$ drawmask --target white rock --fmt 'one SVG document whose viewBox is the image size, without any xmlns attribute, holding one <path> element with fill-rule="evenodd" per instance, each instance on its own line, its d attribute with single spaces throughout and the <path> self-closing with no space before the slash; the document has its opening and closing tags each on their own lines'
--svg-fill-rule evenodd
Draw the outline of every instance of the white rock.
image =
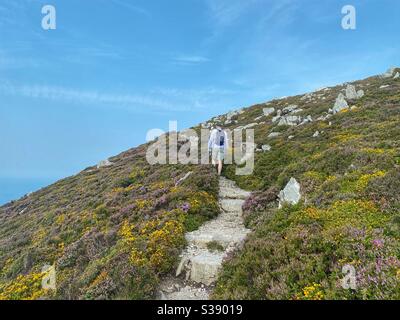
<svg viewBox="0 0 400 320">
<path fill-rule="evenodd" d="M 312 115 L 308 115 L 302 122 L 301 125 L 302 125 L 313 122 L 313 120 L 311 116 Z"/>
<path fill-rule="evenodd" d="M 354 85 L 349 84 L 346 88 L 346 98 L 352 100 L 358 99 L 363 97 L 364 96 L 364 92 L 365 91 L 361 90 L 356 91 L 356 89 Z"/>
<path fill-rule="evenodd" d="M 273 132 L 269 134 L 268 137 L 269 138 L 275 138 L 281 135 L 281 133 L 279 132 Z"/>
<path fill-rule="evenodd" d="M 300 113 L 304 111 L 303 109 L 298 109 L 294 110 L 290 113 L 292 114 L 296 114 Z"/>
<path fill-rule="evenodd" d="M 278 124 L 279 126 L 286 125 L 290 126 L 294 126 L 298 125 L 301 121 L 301 117 L 297 116 L 285 116 L 281 118 Z"/>
<path fill-rule="evenodd" d="M 388 78 L 392 77 L 394 73 L 396 68 L 392 67 L 393 68 L 388 69 L 384 74 L 380 75 L 381 78 Z"/>
<path fill-rule="evenodd" d="M 332 111 L 333 111 L 334 114 L 339 112 L 345 109 L 348 109 L 349 107 L 347 101 L 345 100 L 345 96 L 341 93 L 340 93 L 336 100 L 335 104 Z"/>
<path fill-rule="evenodd" d="M 275 108 L 271 107 L 269 108 L 264 108 L 263 110 L 264 116 L 268 116 L 274 113 L 275 112 Z"/>
<path fill-rule="evenodd" d="M 390 85 L 382 85 L 382 87 L 381 85 L 379 89 L 384 89 L 390 87 Z"/>
<path fill-rule="evenodd" d="M 192 171 L 191 171 L 187 173 L 186 173 L 184 177 L 180 178 L 176 183 L 175 186 L 177 186 L 187 179 L 188 178 L 189 178 L 192 173 Z"/>
<path fill-rule="evenodd" d="M 288 114 L 291 113 L 297 109 L 299 107 L 296 105 L 289 105 L 289 106 L 282 109 L 282 113 L 284 114 Z"/>
<path fill-rule="evenodd" d="M 258 125 L 258 123 L 250 123 L 252 124 L 245 125 L 242 129 L 244 130 L 252 128 Z"/>
<path fill-rule="evenodd" d="M 269 145 L 263 145 L 262 148 L 263 151 L 266 152 L 271 150 L 273 148 Z"/>
<path fill-rule="evenodd" d="M 113 165 L 112 161 L 111 163 L 108 159 L 106 160 L 100 161 L 97 166 L 98 169 L 105 167 L 108 167 Z"/>
<path fill-rule="evenodd" d="M 320 135 L 319 131 L 316 131 L 313 136 L 315 138 L 319 136 Z"/>
<path fill-rule="evenodd" d="M 397 79 L 400 78 L 400 74 L 398 71 L 393 78 L 393 79 Z"/>
<path fill-rule="evenodd" d="M 278 115 L 274 117 L 273 116 L 272 121 L 273 123 L 278 122 L 276 121 L 280 120 L 281 116 L 279 115 Z"/>
<path fill-rule="evenodd" d="M 358 89 L 357 94 L 358 99 L 362 98 L 365 94 L 364 90 L 359 90 Z"/>
<path fill-rule="evenodd" d="M 290 140 L 294 139 L 296 137 L 291 135 L 287 138 Z"/>
<path fill-rule="evenodd" d="M 298 204 L 301 198 L 300 187 L 300 185 L 295 178 L 292 177 L 286 186 L 279 194 L 280 203 L 279 204 L 280 208 L 284 203 L 288 203 L 293 205 Z"/>
</svg>

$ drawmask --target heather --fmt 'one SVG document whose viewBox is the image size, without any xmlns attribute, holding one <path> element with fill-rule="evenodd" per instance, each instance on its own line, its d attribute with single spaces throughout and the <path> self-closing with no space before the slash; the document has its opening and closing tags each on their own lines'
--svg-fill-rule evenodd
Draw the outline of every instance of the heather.
<svg viewBox="0 0 400 320">
<path fill-rule="evenodd" d="M 202 223 L 218 214 L 217 195 L 218 181 L 214 172 L 208 166 L 185 166 L 181 165 L 149 166 L 145 159 L 146 146 L 142 146 L 110 159 L 114 165 L 102 168 L 91 167 L 72 177 L 67 178 L 24 198 L 2 207 L 0 213 L 0 271 L 0 299 L 33 299 L 44 298 L 67 299 L 150 299 L 154 297 L 160 278 L 175 268 L 179 252 L 185 244 L 184 233 L 198 228 Z M 44 275 L 40 270 L 44 264 L 55 265 L 57 273 L 57 292 L 41 290 L 41 281 Z M 184 181 L 176 183 L 191 170 L 192 174 Z"/>
<path fill-rule="evenodd" d="M 269 121 L 255 127 L 257 147 L 267 143 L 271 146 L 271 151 L 256 154 L 254 175 L 247 177 L 234 176 L 233 166 L 226 170 L 227 176 L 236 180 L 240 187 L 255 190 L 243 207 L 247 225 L 253 230 L 242 250 L 226 261 L 214 297 L 228 299 L 282 299 L 305 300 L 334 299 L 400 299 L 400 293 L 400 161 L 400 80 L 372 77 L 353 84 L 365 91 L 365 96 L 348 104 L 350 108 L 336 114 L 326 120 L 312 122 L 305 125 L 289 127 L 279 127 Z M 273 101 L 267 107 L 283 108 L 289 104 L 297 105 L 303 110 L 300 114 L 311 115 L 314 120 L 325 115 L 345 85 L 318 92 L 321 96 L 310 101 L 300 96 Z M 278 208 L 278 193 L 293 176 L 301 183 L 302 201 L 297 205 Z M 342 271 L 344 265 L 353 265 L 356 271 L 357 290 L 342 288 L 342 280 L 345 275 Z M 249 117 L 253 118 L 262 114 L 263 104 L 246 110 L 238 119 L 238 123 L 253 122 Z M 270 132 L 281 132 L 279 136 L 272 139 L 267 137 Z M 313 136 L 317 130 L 320 134 Z"/>
</svg>

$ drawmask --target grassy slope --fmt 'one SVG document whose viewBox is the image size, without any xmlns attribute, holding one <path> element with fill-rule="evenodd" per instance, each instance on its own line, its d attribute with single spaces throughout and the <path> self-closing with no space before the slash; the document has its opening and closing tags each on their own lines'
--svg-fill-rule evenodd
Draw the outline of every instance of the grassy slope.
<svg viewBox="0 0 400 320">
<path fill-rule="evenodd" d="M 160 276 L 173 268 L 180 249 L 184 244 L 184 232 L 193 229 L 219 212 L 217 202 L 218 182 L 214 172 L 203 166 L 149 166 L 145 159 L 146 146 L 140 146 L 111 159 L 113 166 L 101 169 L 89 168 L 77 175 L 58 182 L 29 196 L 0 208 L 0 299 L 33 299 L 43 296 L 67 299 L 108 299 L 113 298 L 146 299 L 153 298 Z M 42 278 L 41 269 L 44 264 L 55 264 L 57 272 L 57 292 L 43 292 L 39 286 Z M 179 186 L 175 188 L 175 182 L 189 171 L 193 171 L 192 175 Z"/>
<path fill-rule="evenodd" d="M 236 180 L 241 187 L 260 191 L 254 193 L 244 206 L 247 225 L 254 230 L 242 252 L 236 254 L 226 263 L 215 293 L 215 298 L 249 299 L 400 299 L 400 84 L 400 80 L 373 77 L 355 83 L 357 90 L 364 89 L 366 96 L 348 104 L 358 107 L 350 111 L 340 113 L 325 121 L 315 121 L 311 124 L 290 128 L 285 127 L 275 128 L 270 120 L 254 129 L 256 142 L 260 145 L 267 143 L 273 147 L 271 152 L 257 154 L 254 174 L 249 177 L 236 177 L 232 167 L 226 170 L 227 176 Z M 345 86 L 338 86 L 324 93 L 325 99 L 321 96 L 310 102 L 303 101 L 300 96 L 274 101 L 269 106 L 281 108 L 294 103 L 304 110 L 303 115 L 310 115 L 315 119 L 332 107 L 339 92 Z M 296 206 L 277 209 L 276 201 L 277 191 L 281 189 L 294 176 L 302 186 L 303 202 Z M 357 273 L 357 290 L 345 290 L 341 288 L 342 267 L 347 264 L 354 265 Z M 254 118 L 262 114 L 263 105 L 248 108 L 238 119 L 238 124 L 254 122 Z M 278 130 L 283 133 L 279 138 L 267 139 L 268 132 Z M 317 130 L 323 133 L 317 138 L 312 137 Z M 295 136 L 292 140 L 287 139 L 290 135 Z M 383 85 L 391 85 L 386 88 L 379 88 Z"/>
<path fill-rule="evenodd" d="M 356 87 L 365 91 L 365 98 L 349 103 L 359 108 L 338 114 L 327 121 L 318 121 L 299 127 L 277 127 L 268 118 L 254 129 L 258 145 L 269 143 L 273 151 L 257 154 L 254 174 L 249 177 L 234 176 L 234 167 L 228 167 L 225 173 L 243 188 L 257 190 L 245 205 L 246 224 L 254 230 L 241 252 L 234 255 L 226 263 L 215 293 L 215 298 L 252 299 L 387 298 L 399 298 L 400 168 L 399 124 L 400 118 L 400 80 L 372 78 L 356 82 Z M 72 299 L 125 298 L 142 299 L 153 298 L 159 277 L 173 269 L 178 252 L 184 244 L 183 234 L 217 214 L 217 180 L 211 168 L 199 166 L 148 166 L 145 160 L 145 145 L 111 158 L 115 166 L 101 169 L 91 168 L 22 199 L 0 208 L 0 298 L 36 298 L 44 295 Z M 303 109 L 302 116 L 312 115 L 314 120 L 331 108 L 343 85 L 322 92 L 312 100 L 301 100 L 302 96 L 272 101 L 271 106 L 282 108 L 290 104 L 297 104 Z M 276 204 L 277 193 L 293 175 L 301 184 L 304 202 L 296 206 L 278 210 Z M 40 269 L 45 263 L 56 264 L 58 287 L 57 293 L 40 291 Z M 347 263 L 353 264 L 358 272 L 359 288 L 356 292 L 340 289 L 341 267 Z M 253 122 L 262 112 L 263 104 L 247 108 L 232 128 Z M 174 182 L 190 170 L 194 172 L 179 188 L 174 187 Z M 268 139 L 267 135 L 273 131 L 283 132 L 279 138 Z M 323 132 L 318 138 L 311 138 L 316 130 Z M 387 89 L 378 89 L 383 84 L 390 84 Z M 190 208 L 188 214 L 181 208 Z M 288 141 L 290 134 L 296 137 Z"/>
</svg>

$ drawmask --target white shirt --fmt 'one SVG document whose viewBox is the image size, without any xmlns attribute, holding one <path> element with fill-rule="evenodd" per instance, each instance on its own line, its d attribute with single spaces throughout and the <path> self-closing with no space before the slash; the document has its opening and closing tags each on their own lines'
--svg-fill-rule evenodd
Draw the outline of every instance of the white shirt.
<svg viewBox="0 0 400 320">
<path fill-rule="evenodd" d="M 214 129 L 211 131 L 210 138 L 208 144 L 209 151 L 210 150 L 214 148 L 220 148 L 223 146 L 219 146 L 221 145 L 215 143 L 216 138 L 218 133 L 218 129 Z M 226 152 L 228 145 L 228 136 L 225 130 L 221 130 L 224 134 L 225 139 L 224 144 L 224 149 Z"/>
</svg>

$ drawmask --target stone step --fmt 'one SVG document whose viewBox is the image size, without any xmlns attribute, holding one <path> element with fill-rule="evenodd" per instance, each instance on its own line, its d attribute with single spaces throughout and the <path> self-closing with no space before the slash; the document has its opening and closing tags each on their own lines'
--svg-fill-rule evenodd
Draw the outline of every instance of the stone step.
<svg viewBox="0 0 400 320">
<path fill-rule="evenodd" d="M 242 227 L 236 226 L 233 228 L 221 228 L 217 230 L 211 230 L 197 231 L 186 234 L 185 237 L 189 245 L 195 246 L 199 248 L 207 249 L 207 245 L 213 242 L 215 242 L 222 246 L 225 250 L 229 245 L 235 244 L 242 243 L 245 239 L 248 233 L 247 229 L 243 225 Z"/>
<path fill-rule="evenodd" d="M 227 199 L 225 198 L 235 199 L 239 199 L 243 200 L 247 199 L 250 195 L 250 192 L 245 191 L 240 189 L 228 187 L 220 187 L 220 191 L 219 194 L 220 198 Z"/>
<path fill-rule="evenodd" d="M 220 204 L 223 210 L 229 212 L 242 212 L 242 206 L 244 202 L 244 200 L 238 199 L 221 199 L 220 202 Z"/>
<path fill-rule="evenodd" d="M 208 251 L 204 251 L 200 253 L 200 254 L 190 258 L 191 267 L 190 268 L 190 275 L 189 279 L 197 283 L 201 283 L 208 286 L 212 284 L 217 280 L 218 274 L 221 268 L 223 259 L 225 253 L 212 253 Z"/>
</svg>

